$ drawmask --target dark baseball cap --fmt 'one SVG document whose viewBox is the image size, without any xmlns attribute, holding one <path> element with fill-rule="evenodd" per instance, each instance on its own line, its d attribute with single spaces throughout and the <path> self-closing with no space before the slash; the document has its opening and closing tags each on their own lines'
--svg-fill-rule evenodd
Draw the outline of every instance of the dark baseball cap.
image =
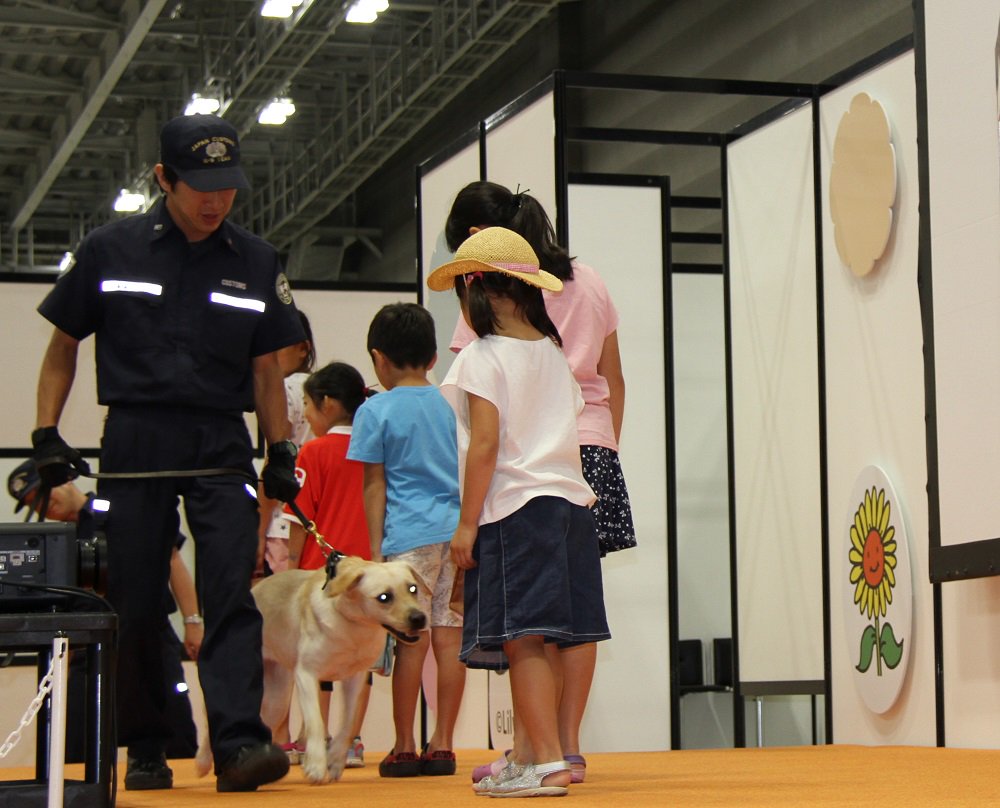
<svg viewBox="0 0 1000 808">
<path fill-rule="evenodd" d="M 234 127 L 218 116 L 205 114 L 176 117 L 167 122 L 161 130 L 161 162 L 175 171 L 179 178 L 196 191 L 207 192 L 231 189 L 249 189 L 250 185 L 240 165 L 240 149 L 238 135 Z"/>
<path fill-rule="evenodd" d="M 25 504 L 25 499 L 33 492 L 38 489 L 41 483 L 35 464 L 32 459 L 28 459 L 16 467 L 9 475 L 7 481 L 8 493 L 18 501 L 14 512 L 18 513 Z"/>
</svg>

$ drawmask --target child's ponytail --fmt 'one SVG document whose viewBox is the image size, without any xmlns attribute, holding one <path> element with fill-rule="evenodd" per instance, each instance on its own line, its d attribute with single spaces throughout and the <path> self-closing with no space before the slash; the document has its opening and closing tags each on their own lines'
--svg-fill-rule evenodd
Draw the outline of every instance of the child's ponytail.
<svg viewBox="0 0 1000 808">
<path fill-rule="evenodd" d="M 309 376 L 303 384 L 303 390 L 315 404 L 320 405 L 324 396 L 339 401 L 349 415 L 353 416 L 357 410 L 372 393 L 365 383 L 359 371 L 349 364 L 341 362 L 332 362 Z"/>
</svg>

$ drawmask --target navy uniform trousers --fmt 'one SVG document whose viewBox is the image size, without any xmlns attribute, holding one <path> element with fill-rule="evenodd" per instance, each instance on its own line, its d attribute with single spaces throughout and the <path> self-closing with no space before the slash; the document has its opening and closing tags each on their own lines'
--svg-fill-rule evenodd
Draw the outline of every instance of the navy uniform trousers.
<svg viewBox="0 0 1000 808">
<path fill-rule="evenodd" d="M 128 746 L 132 757 L 149 758 L 161 754 L 171 733 L 167 710 L 167 687 L 161 635 L 163 596 L 169 577 L 169 561 L 179 528 L 178 504 L 181 497 L 195 550 L 196 577 L 205 623 L 205 635 L 198 662 L 199 676 L 205 698 L 211 743 L 217 770 L 242 746 L 270 741 L 270 732 L 259 717 L 262 693 L 261 620 L 249 590 L 256 557 L 258 514 L 252 483 L 244 475 L 232 475 L 99 481 L 99 493 L 111 503 L 108 521 L 108 598 L 119 614 L 119 649 L 117 687 L 118 744 Z M 253 476 L 251 443 L 241 414 L 166 406 L 112 406 L 109 411 L 101 447 L 101 472 L 180 470 L 220 467 L 242 469 Z"/>
</svg>

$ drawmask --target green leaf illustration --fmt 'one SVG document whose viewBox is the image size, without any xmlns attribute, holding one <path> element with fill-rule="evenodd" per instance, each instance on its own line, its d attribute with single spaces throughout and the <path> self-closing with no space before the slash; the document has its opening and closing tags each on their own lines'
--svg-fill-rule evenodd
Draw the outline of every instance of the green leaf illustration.
<svg viewBox="0 0 1000 808">
<path fill-rule="evenodd" d="M 873 658 L 873 653 L 877 639 L 874 627 L 869 625 L 864 630 L 860 643 L 860 658 L 859 663 L 856 668 L 860 673 L 865 673 L 870 666 Z"/>
<path fill-rule="evenodd" d="M 904 640 L 896 640 L 891 624 L 887 622 L 882 625 L 880 643 L 880 652 L 883 659 L 890 669 L 894 669 L 899 663 L 902 657 Z"/>
</svg>

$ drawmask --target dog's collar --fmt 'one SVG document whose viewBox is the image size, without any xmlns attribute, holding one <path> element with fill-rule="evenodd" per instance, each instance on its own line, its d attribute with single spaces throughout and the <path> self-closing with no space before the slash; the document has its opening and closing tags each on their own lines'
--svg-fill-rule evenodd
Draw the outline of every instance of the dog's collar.
<svg viewBox="0 0 1000 808">
<path fill-rule="evenodd" d="M 328 584 L 336 575 L 338 563 L 345 555 L 336 550 L 332 550 L 327 557 L 325 565 L 326 579 L 322 589 L 325 589 Z"/>
</svg>

